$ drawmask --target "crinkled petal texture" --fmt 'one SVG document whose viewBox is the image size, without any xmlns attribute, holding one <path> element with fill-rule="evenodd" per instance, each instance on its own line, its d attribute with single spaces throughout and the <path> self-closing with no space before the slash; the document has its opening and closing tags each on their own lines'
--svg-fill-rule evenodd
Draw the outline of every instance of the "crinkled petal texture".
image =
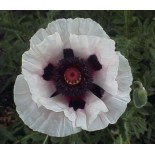
<svg viewBox="0 0 155 155">
<path fill-rule="evenodd" d="M 90 19 L 77 18 L 75 19 L 60 19 L 50 23 L 46 29 L 39 29 L 30 41 L 30 49 L 23 54 L 22 61 L 22 74 L 17 77 L 14 89 L 14 100 L 16 104 L 19 115 L 25 123 L 32 129 L 52 136 L 61 137 L 77 133 L 81 131 L 81 129 L 92 131 L 103 129 L 108 126 L 109 123 L 114 124 L 125 110 L 130 100 L 130 86 L 132 83 L 132 76 L 130 67 L 127 59 L 118 52 L 115 52 L 115 42 L 111 40 L 99 24 Z M 103 97 L 99 99 L 91 92 L 87 92 L 85 99 L 86 104 L 84 109 L 79 109 L 76 111 L 71 107 L 69 107 L 68 99 L 64 96 L 60 94 L 51 98 L 50 97 L 56 90 L 53 81 L 47 81 L 42 78 L 44 72 L 44 68 L 50 63 L 54 65 L 57 64 L 60 59 L 63 59 L 63 49 L 70 48 L 74 51 L 74 55 L 83 59 L 87 59 L 91 55 L 95 54 L 102 66 L 102 69 L 94 73 L 94 80 L 93 82 L 101 87 L 105 90 Z"/>
<path fill-rule="evenodd" d="M 53 136 L 60 137 L 67 136 L 71 134 L 77 133 L 77 132 L 81 131 L 81 129 L 76 127 L 73 127 L 71 121 L 66 117 L 65 117 L 63 112 L 55 112 L 51 110 L 49 110 L 43 107 L 38 108 L 36 103 L 32 100 L 32 95 L 25 79 L 23 75 L 19 75 L 16 80 L 15 86 L 14 89 L 14 98 L 17 108 L 17 112 L 18 112 L 20 117 L 22 118 L 26 125 L 27 125 L 34 130 L 37 131 Z"/>
<path fill-rule="evenodd" d="M 70 34 L 83 35 L 96 36 L 100 37 L 109 38 L 109 36 L 108 36 L 100 25 L 91 19 L 89 18 L 85 19 L 81 18 L 77 18 L 75 19 L 59 19 L 48 24 L 48 27 L 45 29 L 39 29 L 33 37 L 31 38 L 30 43 L 32 45 L 41 43 L 46 37 L 57 32 L 60 34 L 62 40 L 66 46 L 68 45 L 68 41 L 70 36 Z"/>
</svg>

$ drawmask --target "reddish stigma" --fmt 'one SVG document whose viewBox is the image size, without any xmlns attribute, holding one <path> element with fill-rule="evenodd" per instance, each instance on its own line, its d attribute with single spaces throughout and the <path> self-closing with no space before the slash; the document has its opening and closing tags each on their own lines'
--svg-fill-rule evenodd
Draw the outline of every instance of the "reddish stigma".
<svg viewBox="0 0 155 155">
<path fill-rule="evenodd" d="M 68 83 L 70 85 L 76 85 L 80 83 L 81 79 L 81 74 L 79 70 L 76 68 L 72 67 L 67 69 L 66 70 L 64 73 L 64 78 L 67 84 Z"/>
</svg>

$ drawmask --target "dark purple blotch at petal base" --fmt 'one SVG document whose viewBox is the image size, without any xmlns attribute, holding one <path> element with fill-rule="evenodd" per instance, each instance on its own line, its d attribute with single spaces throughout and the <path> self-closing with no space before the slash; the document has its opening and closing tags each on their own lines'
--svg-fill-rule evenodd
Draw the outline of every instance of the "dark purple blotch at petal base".
<svg viewBox="0 0 155 155">
<path fill-rule="evenodd" d="M 73 50 L 71 49 L 64 49 L 63 52 L 64 56 L 64 59 L 71 58 L 75 57 L 74 56 Z"/>
<path fill-rule="evenodd" d="M 55 91 L 51 96 L 51 97 L 55 97 L 55 96 L 59 95 L 59 92 Z"/>
<path fill-rule="evenodd" d="M 88 64 L 90 65 L 93 70 L 97 71 L 103 68 L 102 67 L 102 66 L 98 60 L 96 55 L 90 55 L 88 59 L 87 60 Z"/>
<path fill-rule="evenodd" d="M 85 101 L 83 99 L 79 98 L 73 98 L 75 99 L 71 99 L 69 103 L 69 107 L 74 107 L 72 108 L 76 111 L 78 109 L 84 109 L 85 105 Z"/>
<path fill-rule="evenodd" d="M 47 81 L 51 80 L 54 67 L 50 62 L 44 69 L 44 73 L 42 77 L 43 77 L 43 79 Z"/>
<path fill-rule="evenodd" d="M 90 89 L 91 92 L 99 98 L 101 98 L 102 97 L 104 93 L 104 89 L 97 85 L 93 83 L 92 82 Z"/>
</svg>

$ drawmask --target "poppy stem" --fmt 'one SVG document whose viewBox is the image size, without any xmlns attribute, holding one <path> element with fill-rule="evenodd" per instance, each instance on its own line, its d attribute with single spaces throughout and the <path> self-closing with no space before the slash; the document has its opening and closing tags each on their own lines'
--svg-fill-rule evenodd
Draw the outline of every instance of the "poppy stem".
<svg viewBox="0 0 155 155">
<path fill-rule="evenodd" d="M 48 139 L 48 135 L 46 135 L 46 137 L 43 143 L 43 144 L 47 144 L 46 143 Z"/>
</svg>

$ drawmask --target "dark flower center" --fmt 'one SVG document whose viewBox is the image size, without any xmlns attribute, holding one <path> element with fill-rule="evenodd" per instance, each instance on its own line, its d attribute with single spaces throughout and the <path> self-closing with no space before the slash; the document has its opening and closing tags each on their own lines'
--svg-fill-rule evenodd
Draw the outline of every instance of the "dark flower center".
<svg viewBox="0 0 155 155">
<path fill-rule="evenodd" d="M 80 109 L 84 109 L 86 102 L 85 104 L 84 98 L 87 91 L 90 91 L 95 95 L 100 98 L 101 98 L 104 92 L 104 90 L 99 86 L 93 83 L 93 75 L 94 71 L 99 71 L 102 67 L 102 66 L 95 55 L 90 55 L 87 60 L 82 59 L 77 57 L 74 57 L 74 54 L 72 49 L 65 49 L 63 50 L 64 58 L 59 61 L 59 63 L 54 66 L 53 64 L 48 64 L 48 65 L 44 70 L 43 79 L 46 80 L 53 80 L 54 84 L 55 84 L 56 90 L 51 96 L 52 97 L 61 94 L 69 98 L 69 107 L 73 107 L 74 110 Z"/>
<path fill-rule="evenodd" d="M 72 59 L 70 56 L 68 57 L 65 56 L 65 59 L 60 60 L 59 62 L 53 71 L 53 78 L 56 88 L 57 92 L 64 95 L 68 97 L 77 97 L 84 95 L 86 91 L 88 91 L 90 87 L 92 80 L 93 82 L 91 71 L 89 67 L 85 61 L 76 57 L 72 57 Z"/>
</svg>

